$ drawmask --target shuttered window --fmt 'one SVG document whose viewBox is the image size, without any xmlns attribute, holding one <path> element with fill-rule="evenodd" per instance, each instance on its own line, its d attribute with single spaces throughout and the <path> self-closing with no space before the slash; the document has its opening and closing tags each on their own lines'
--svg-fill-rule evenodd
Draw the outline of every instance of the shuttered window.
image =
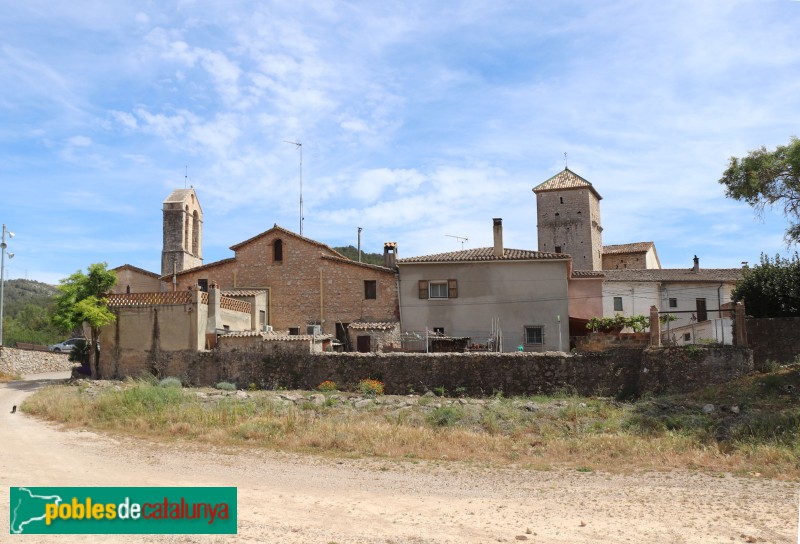
<svg viewBox="0 0 800 544">
<path fill-rule="evenodd" d="M 419 283 L 419 298 L 422 299 L 428 299 L 428 290 L 429 288 L 428 281 L 424 280 L 419 280 L 418 285 Z"/>
</svg>

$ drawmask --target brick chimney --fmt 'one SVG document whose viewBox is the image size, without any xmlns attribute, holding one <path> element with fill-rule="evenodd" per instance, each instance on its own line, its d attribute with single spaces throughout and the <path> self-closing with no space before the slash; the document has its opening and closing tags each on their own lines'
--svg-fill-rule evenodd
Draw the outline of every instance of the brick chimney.
<svg viewBox="0 0 800 544">
<path fill-rule="evenodd" d="M 502 258 L 504 254 L 503 240 L 502 223 L 502 218 L 493 218 L 493 225 L 494 247 L 494 255 L 498 258 Z"/>
<path fill-rule="evenodd" d="M 692 271 L 695 273 L 699 272 L 699 259 L 696 254 L 693 259 L 693 267 Z"/>
<path fill-rule="evenodd" d="M 384 263 L 384 267 L 393 269 L 396 267 L 397 249 L 397 242 L 385 242 L 384 247 L 384 252 L 383 257 Z"/>
</svg>

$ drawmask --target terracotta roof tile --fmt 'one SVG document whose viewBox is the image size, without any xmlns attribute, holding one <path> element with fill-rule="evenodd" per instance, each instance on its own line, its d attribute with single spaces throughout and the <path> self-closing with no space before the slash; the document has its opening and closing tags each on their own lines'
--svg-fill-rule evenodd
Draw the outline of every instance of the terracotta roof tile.
<svg viewBox="0 0 800 544">
<path fill-rule="evenodd" d="M 641 242 L 624 244 L 608 245 L 603 245 L 603 254 L 612 255 L 618 254 L 639 253 L 647 252 L 652 247 L 654 247 L 654 243 L 652 242 Z"/>
<path fill-rule="evenodd" d="M 379 330 L 389 330 L 399 326 L 399 322 L 352 322 L 348 327 L 349 329 L 362 330 L 376 329 Z"/>
<path fill-rule="evenodd" d="M 254 296 L 263 293 L 267 292 L 267 289 L 234 289 L 230 290 L 226 290 L 222 291 L 222 296 L 230 297 L 243 296 Z"/>
<path fill-rule="evenodd" d="M 422 263 L 451 262 L 472 262 L 495 261 L 521 261 L 544 260 L 565 260 L 570 258 L 569 255 L 528 250 L 508 249 L 504 249 L 504 255 L 499 258 L 495 256 L 493 247 L 481 247 L 472 249 L 450 252 L 400 259 L 397 264 Z"/>
<path fill-rule="evenodd" d="M 572 278 L 601 278 L 605 277 L 604 271 L 584 270 L 572 270 Z"/>
<path fill-rule="evenodd" d="M 607 281 L 612 282 L 686 282 L 699 283 L 708 282 L 712 283 L 719 282 L 726 282 L 730 283 L 738 281 L 742 276 L 742 268 L 724 269 L 701 269 L 695 273 L 692 269 L 629 269 L 609 270 L 603 271 Z"/>
<path fill-rule="evenodd" d="M 566 167 L 564 170 L 553 176 L 544 182 L 533 188 L 534 193 L 549 191 L 553 191 L 571 189 L 587 188 L 591 190 L 599 200 L 602 198 L 589 181 L 576 174 Z"/>
<path fill-rule="evenodd" d="M 341 256 L 342 257 L 337 256 L 322 254 L 321 258 L 328 260 L 334 261 L 357 266 L 364 267 L 376 270 L 383 272 L 394 272 L 394 270 L 383 266 L 360 262 Z"/>
</svg>

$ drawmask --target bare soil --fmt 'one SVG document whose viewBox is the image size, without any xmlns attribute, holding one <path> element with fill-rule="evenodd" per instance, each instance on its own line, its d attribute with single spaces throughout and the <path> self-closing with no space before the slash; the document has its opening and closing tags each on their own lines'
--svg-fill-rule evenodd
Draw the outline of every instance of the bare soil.
<svg viewBox="0 0 800 544">
<path fill-rule="evenodd" d="M 515 468 L 492 468 L 462 463 L 323 458 L 252 450 L 212 450 L 132 439 L 119 439 L 88 432 L 64 431 L 19 413 L 10 414 L 11 408 L 48 380 L 66 377 L 62 374 L 30 376 L 27 381 L 0 384 L 0 486 L 238 486 L 238 536 L 201 535 L 147 536 L 136 535 L 38 536 L 13 537 L 28 542 L 164 542 L 185 543 L 230 542 L 333 543 L 476 543 L 499 542 L 578 543 L 616 542 L 659 543 L 754 542 L 793 543 L 798 541 L 798 484 L 753 477 L 683 471 L 612 473 L 552 469 L 543 471 Z M 8 535 L 8 492 L 0 494 L 1 515 Z"/>
</svg>

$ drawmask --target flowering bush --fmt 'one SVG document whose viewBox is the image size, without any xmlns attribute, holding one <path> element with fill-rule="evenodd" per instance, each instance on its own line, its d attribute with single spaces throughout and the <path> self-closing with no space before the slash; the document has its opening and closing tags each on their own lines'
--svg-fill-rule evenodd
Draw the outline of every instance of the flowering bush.
<svg viewBox="0 0 800 544">
<path fill-rule="evenodd" d="M 382 395 L 384 392 L 384 383 L 380 381 L 371 379 L 362 379 L 358 385 L 358 389 L 363 395 L 368 396 L 373 396 Z"/>
<path fill-rule="evenodd" d="M 322 392 L 330 392 L 337 391 L 337 384 L 333 381 L 329 380 L 325 380 L 318 385 L 317 389 Z"/>
</svg>

